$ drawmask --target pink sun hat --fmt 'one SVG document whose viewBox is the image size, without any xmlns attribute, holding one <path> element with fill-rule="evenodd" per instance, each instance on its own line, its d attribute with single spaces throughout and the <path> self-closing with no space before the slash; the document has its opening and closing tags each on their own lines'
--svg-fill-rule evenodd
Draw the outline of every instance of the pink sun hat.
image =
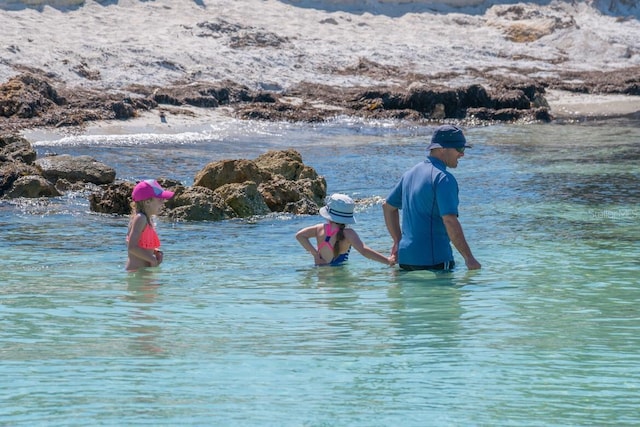
<svg viewBox="0 0 640 427">
<path fill-rule="evenodd" d="M 156 197 L 156 198 L 169 199 L 174 196 L 174 192 L 170 191 L 164 190 L 156 180 L 144 180 L 137 183 L 132 192 L 132 197 L 133 201 L 137 202 L 142 201 Z"/>
</svg>

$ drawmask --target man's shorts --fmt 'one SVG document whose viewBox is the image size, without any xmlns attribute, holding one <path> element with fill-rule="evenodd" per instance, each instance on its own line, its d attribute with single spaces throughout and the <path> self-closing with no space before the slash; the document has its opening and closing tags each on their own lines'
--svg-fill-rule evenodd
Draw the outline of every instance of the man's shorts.
<svg viewBox="0 0 640 427">
<path fill-rule="evenodd" d="M 433 265 L 415 265 L 399 264 L 399 267 L 404 270 L 411 271 L 423 270 L 438 271 L 448 271 L 452 270 L 455 266 L 455 261 L 444 262 L 439 264 Z"/>
</svg>

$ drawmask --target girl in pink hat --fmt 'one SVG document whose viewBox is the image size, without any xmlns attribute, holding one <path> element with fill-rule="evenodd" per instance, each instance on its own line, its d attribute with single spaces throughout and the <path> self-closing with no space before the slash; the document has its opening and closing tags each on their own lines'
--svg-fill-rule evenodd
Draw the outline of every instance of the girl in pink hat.
<svg viewBox="0 0 640 427">
<path fill-rule="evenodd" d="M 365 257 L 391 266 L 395 264 L 395 258 L 387 257 L 365 245 L 360 238 L 355 230 L 346 227 L 347 225 L 356 223 L 353 213 L 355 204 L 349 196 L 342 194 L 334 194 L 327 198 L 326 205 L 320 209 L 320 215 L 328 221 L 304 228 L 297 232 L 296 239 L 314 257 L 315 265 L 324 265 L 335 266 L 340 265 L 347 261 L 352 246 Z M 310 241 L 311 237 L 316 239 L 317 248 Z"/>
<path fill-rule="evenodd" d="M 167 199 L 173 198 L 174 192 L 164 190 L 155 180 L 146 180 L 138 182 L 132 191 L 132 217 L 129 223 L 127 236 L 128 258 L 125 270 L 133 271 L 143 267 L 156 267 L 162 262 L 163 254 L 160 248 L 160 241 L 150 217 L 158 215 Z"/>
</svg>

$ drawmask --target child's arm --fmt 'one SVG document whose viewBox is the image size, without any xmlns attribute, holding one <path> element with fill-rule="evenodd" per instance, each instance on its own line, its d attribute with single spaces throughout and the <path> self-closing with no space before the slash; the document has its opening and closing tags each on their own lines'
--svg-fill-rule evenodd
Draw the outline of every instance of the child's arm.
<svg viewBox="0 0 640 427">
<path fill-rule="evenodd" d="M 367 258 L 391 266 L 395 265 L 395 256 L 387 257 L 380 253 L 372 249 L 362 242 L 357 233 L 352 229 L 348 228 L 344 230 L 345 237 L 355 249 Z"/>
<path fill-rule="evenodd" d="M 136 257 L 150 264 L 151 268 L 159 265 L 159 261 L 154 254 L 155 251 L 141 248 L 138 244 L 141 235 L 147 223 L 146 217 L 141 215 L 136 215 L 132 221 L 128 242 L 128 252 L 130 256 Z"/>
<path fill-rule="evenodd" d="M 313 226 L 307 227 L 300 230 L 296 233 L 296 238 L 303 248 L 307 251 L 313 255 L 315 265 L 320 265 L 328 263 L 320 255 L 313 244 L 309 240 L 317 236 L 317 225 Z"/>
</svg>

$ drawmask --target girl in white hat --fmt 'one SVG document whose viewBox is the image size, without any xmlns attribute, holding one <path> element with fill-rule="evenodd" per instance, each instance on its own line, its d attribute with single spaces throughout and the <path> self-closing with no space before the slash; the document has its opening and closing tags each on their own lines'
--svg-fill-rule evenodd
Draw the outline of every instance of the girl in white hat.
<svg viewBox="0 0 640 427">
<path fill-rule="evenodd" d="M 391 266 L 395 264 L 395 258 L 387 257 L 365 245 L 354 230 L 345 226 L 356 223 L 353 213 L 355 204 L 349 196 L 336 193 L 327 198 L 326 205 L 320 209 L 320 215 L 328 221 L 301 229 L 296 233 L 296 238 L 303 247 L 314 256 L 315 265 L 324 265 L 335 266 L 340 265 L 347 261 L 352 246 L 365 257 Z M 316 238 L 317 247 L 310 242 L 312 237 Z"/>
</svg>

